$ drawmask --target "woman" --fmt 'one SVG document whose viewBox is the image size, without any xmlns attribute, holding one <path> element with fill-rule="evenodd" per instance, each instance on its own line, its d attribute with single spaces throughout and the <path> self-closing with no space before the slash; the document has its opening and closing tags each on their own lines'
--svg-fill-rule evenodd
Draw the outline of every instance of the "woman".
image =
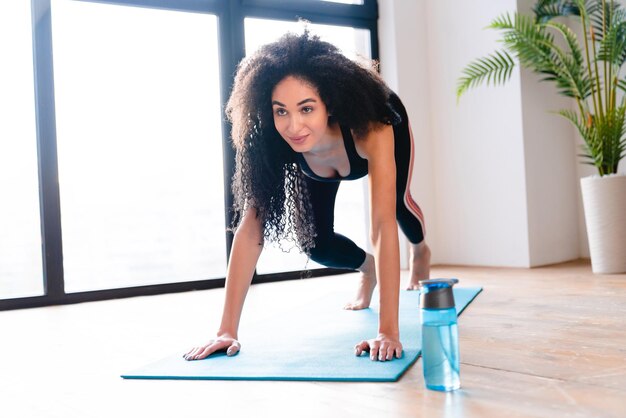
<svg viewBox="0 0 626 418">
<path fill-rule="evenodd" d="M 406 112 L 398 97 L 389 89 L 373 69 L 363 67 L 345 57 L 332 45 L 306 32 L 301 35 L 287 34 L 276 42 L 266 45 L 239 65 L 226 113 L 232 124 L 232 137 L 236 153 L 236 167 L 233 183 L 236 228 L 227 272 L 225 301 L 221 325 L 216 337 L 203 346 L 195 347 L 183 356 L 188 360 L 202 359 L 217 351 L 225 351 L 230 357 L 240 350 L 237 333 L 246 294 L 265 240 L 276 241 L 289 238 L 315 261 L 328 267 L 358 269 L 362 275 L 356 299 L 344 307 L 355 310 L 368 308 L 378 278 L 380 298 L 379 334 L 375 338 L 362 341 L 355 346 L 356 356 L 368 351 L 372 360 L 386 361 L 402 355 L 398 321 L 400 272 L 397 223 L 411 242 L 411 277 L 409 289 L 417 289 L 418 281 L 429 277 L 430 252 L 425 242 L 422 216 L 409 191 L 413 151 L 413 143 Z M 347 238 L 333 231 L 334 204 L 339 182 L 362 177 L 369 173 L 371 220 L 371 238 L 375 254 L 368 254 Z"/>
</svg>

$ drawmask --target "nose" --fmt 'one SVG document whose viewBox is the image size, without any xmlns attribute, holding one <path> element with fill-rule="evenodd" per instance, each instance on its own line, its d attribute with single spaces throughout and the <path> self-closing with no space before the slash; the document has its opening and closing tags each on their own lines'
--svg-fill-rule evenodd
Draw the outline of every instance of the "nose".
<svg viewBox="0 0 626 418">
<path fill-rule="evenodd" d="M 291 116 L 289 119 L 289 123 L 288 127 L 290 135 L 291 134 L 298 134 L 300 131 L 303 125 L 302 121 L 299 114 L 298 114 Z"/>
</svg>

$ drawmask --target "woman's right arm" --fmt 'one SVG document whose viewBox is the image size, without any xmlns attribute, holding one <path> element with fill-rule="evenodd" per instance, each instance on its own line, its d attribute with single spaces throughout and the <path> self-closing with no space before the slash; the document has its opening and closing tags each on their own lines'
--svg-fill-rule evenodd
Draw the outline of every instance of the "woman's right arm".
<svg viewBox="0 0 626 418">
<path fill-rule="evenodd" d="M 240 349 L 237 334 L 245 298 L 251 282 L 257 262 L 263 247 L 262 227 L 254 208 L 250 208 L 246 212 L 235 233 L 230 256 L 226 278 L 225 299 L 221 324 L 216 337 L 203 346 L 194 348 L 184 355 L 185 360 L 200 360 L 217 351 L 226 350 L 228 356 L 235 355 Z"/>
</svg>

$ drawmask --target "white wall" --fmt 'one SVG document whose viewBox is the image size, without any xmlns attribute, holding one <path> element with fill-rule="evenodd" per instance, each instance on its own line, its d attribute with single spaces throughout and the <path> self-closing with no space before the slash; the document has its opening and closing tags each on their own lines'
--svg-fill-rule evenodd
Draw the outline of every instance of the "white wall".
<svg viewBox="0 0 626 418">
<path fill-rule="evenodd" d="M 564 119 L 547 111 L 569 106 L 567 102 L 545 83 L 539 84 L 535 75 L 518 69 L 505 86 L 473 88 L 456 104 L 455 88 L 462 69 L 472 60 L 486 55 L 500 48 L 497 31 L 484 29 L 493 19 L 505 12 L 528 11 L 531 0 L 474 0 L 470 2 L 447 0 L 379 0 L 380 15 L 379 32 L 382 74 L 405 102 L 412 122 L 419 158 L 416 162 L 412 191 L 425 212 L 428 233 L 427 238 L 433 250 L 433 263 L 528 267 L 574 259 L 584 252 L 586 236 L 580 229 L 578 172 L 574 130 Z"/>
<path fill-rule="evenodd" d="M 549 264 L 578 258 L 580 252 L 579 243 L 579 209 L 577 162 L 572 156 L 576 149 L 575 143 L 576 131 L 573 125 L 562 116 L 554 114 L 556 110 L 571 108 L 574 104 L 572 100 L 559 95 L 553 83 L 541 82 L 541 77 L 525 69 L 521 69 L 522 100 L 529 227 L 530 266 Z M 517 0 L 518 12 L 532 16 L 532 7 L 537 0 Z"/>
<path fill-rule="evenodd" d="M 570 107 L 570 101 L 558 95 L 551 85 L 539 82 L 539 77 L 527 70 L 521 70 L 521 76 L 526 182 L 527 188 L 526 193 L 528 212 L 530 266 L 550 264 L 579 258 L 578 192 L 579 186 L 575 157 L 575 132 L 572 124 L 564 118 L 551 112 Z"/>
</svg>

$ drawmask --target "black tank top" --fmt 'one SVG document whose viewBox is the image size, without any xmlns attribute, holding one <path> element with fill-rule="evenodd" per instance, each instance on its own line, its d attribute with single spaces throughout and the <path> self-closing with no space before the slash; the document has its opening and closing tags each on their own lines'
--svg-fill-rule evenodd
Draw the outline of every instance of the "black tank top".
<svg viewBox="0 0 626 418">
<path fill-rule="evenodd" d="M 337 182 L 343 180 L 353 180 L 361 178 L 368 174 L 368 161 L 362 158 L 358 155 L 350 129 L 342 126 L 340 126 L 344 145 L 349 161 L 350 171 L 348 175 L 344 177 L 337 175 L 334 177 L 321 177 L 314 173 L 307 163 L 302 153 L 297 153 L 300 167 L 304 174 L 317 181 L 326 182 Z"/>
</svg>

